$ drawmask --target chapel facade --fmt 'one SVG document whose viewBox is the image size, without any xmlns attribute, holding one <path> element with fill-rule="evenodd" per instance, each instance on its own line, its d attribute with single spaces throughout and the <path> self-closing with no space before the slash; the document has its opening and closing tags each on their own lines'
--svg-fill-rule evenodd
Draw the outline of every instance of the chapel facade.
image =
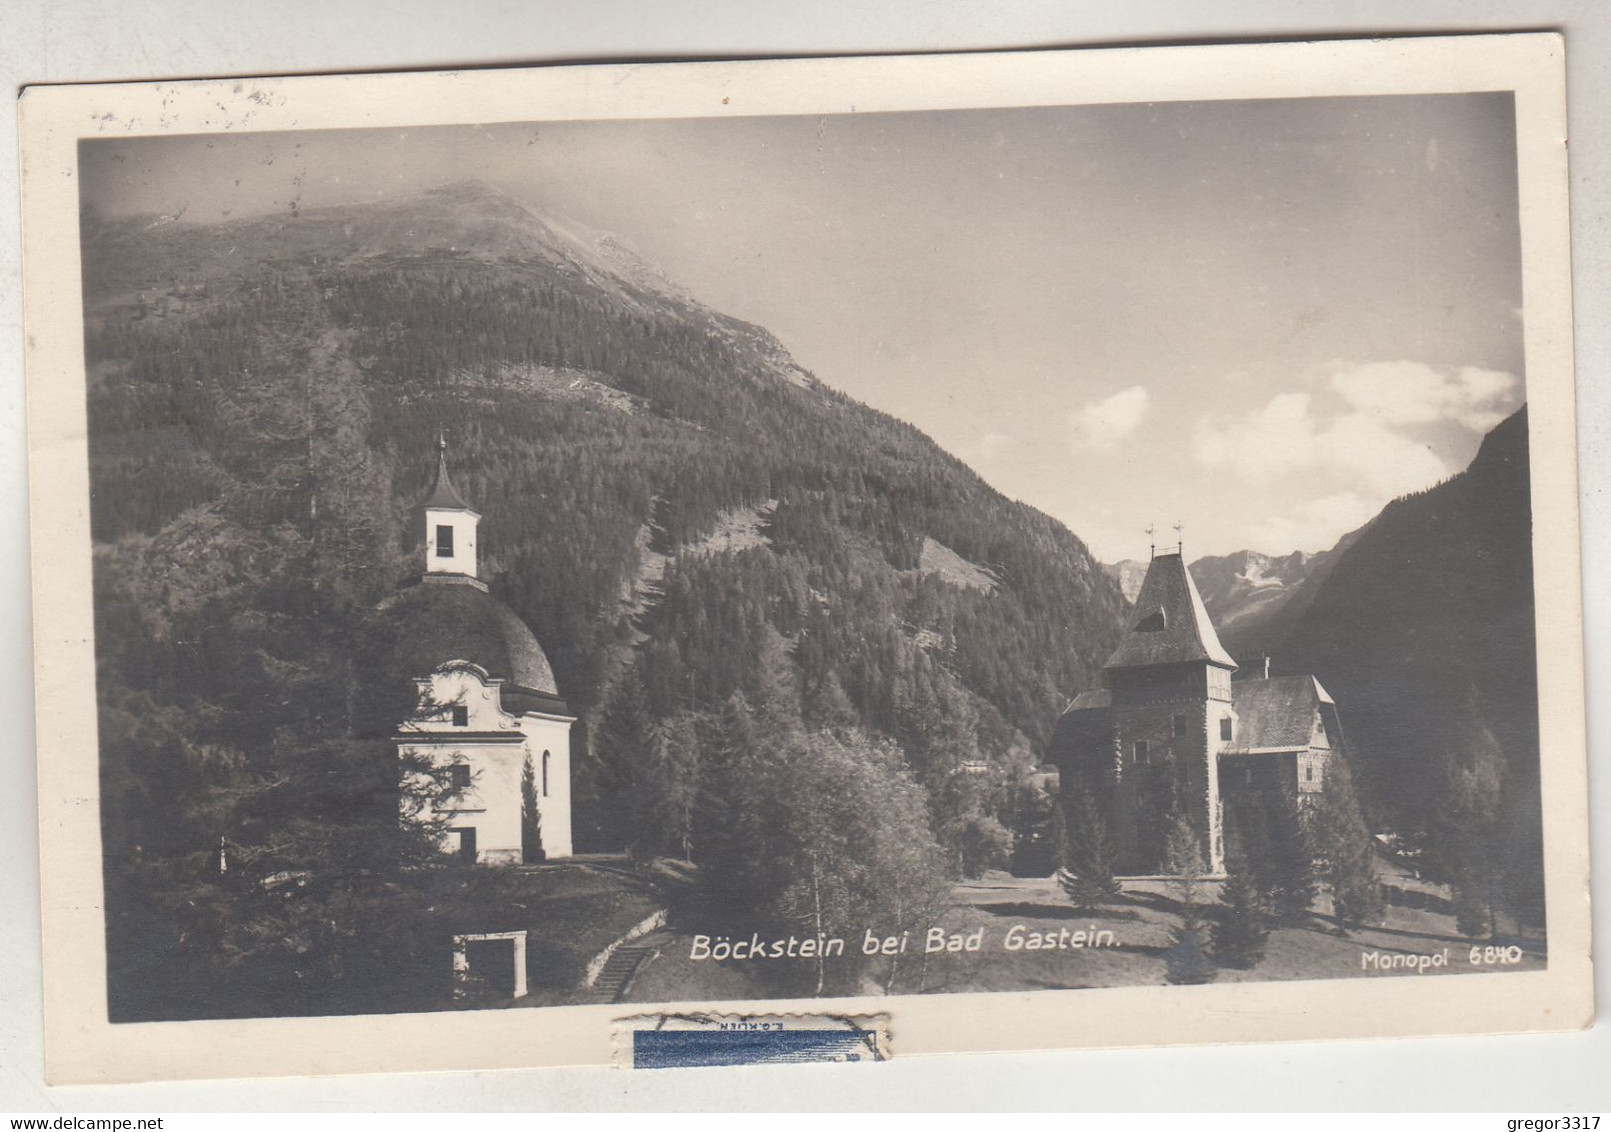
<svg viewBox="0 0 1611 1132">
<path fill-rule="evenodd" d="M 478 578 L 477 534 L 481 517 L 453 486 L 441 444 L 434 483 L 423 505 L 425 571 L 382 606 L 395 628 L 393 670 L 413 677 L 417 695 L 416 711 L 397 725 L 393 738 L 400 756 L 445 770 L 449 794 L 417 818 L 446 818 L 441 849 L 467 864 L 506 865 L 537 857 L 549 860 L 572 856 L 570 737 L 575 718 L 558 692 L 550 663 L 530 628 Z M 528 763 L 532 770 L 540 846 L 523 845 L 524 820 L 523 777 Z"/>
<path fill-rule="evenodd" d="M 1103 814 L 1121 875 L 1141 876 L 1165 873 L 1165 839 L 1176 816 L 1184 816 L 1199 839 L 1199 847 L 1210 874 L 1224 872 L 1227 828 L 1234 829 L 1238 803 L 1278 791 L 1301 802 L 1323 791 L 1329 758 L 1342 749 L 1342 731 L 1335 701 L 1312 675 L 1270 677 L 1266 660 L 1262 677 L 1232 681 L 1238 665 L 1222 645 L 1179 550 L 1154 554 L 1133 608 L 1128 629 L 1103 669 L 1103 686 L 1079 692 L 1058 720 L 1048 759 L 1059 770 L 1059 802 L 1072 835 L 1080 814 L 1074 800 L 1085 791 Z"/>
</svg>

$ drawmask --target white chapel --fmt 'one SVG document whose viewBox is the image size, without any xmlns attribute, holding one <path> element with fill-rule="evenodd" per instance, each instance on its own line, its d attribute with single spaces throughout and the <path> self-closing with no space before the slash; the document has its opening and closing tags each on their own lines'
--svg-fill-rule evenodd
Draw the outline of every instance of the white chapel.
<svg viewBox="0 0 1611 1132">
<path fill-rule="evenodd" d="M 530 628 L 478 578 L 477 531 L 481 516 L 465 501 L 449 479 L 444 443 L 439 450 L 435 482 L 423 506 L 425 573 L 382 605 L 397 628 L 397 670 L 414 676 L 418 693 L 416 712 L 399 724 L 393 737 L 400 754 L 446 769 L 452 792 L 432 816 L 447 818 L 442 850 L 472 864 L 517 865 L 529 856 L 522 844 L 522 777 L 529 760 L 533 775 L 542 859 L 571 857 L 570 733 L 575 719 L 558 692 L 550 663 Z"/>
</svg>

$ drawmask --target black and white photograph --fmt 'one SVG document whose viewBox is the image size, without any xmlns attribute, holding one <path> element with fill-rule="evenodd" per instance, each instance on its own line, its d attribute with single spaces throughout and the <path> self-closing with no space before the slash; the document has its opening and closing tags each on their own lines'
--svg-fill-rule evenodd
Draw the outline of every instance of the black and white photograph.
<svg viewBox="0 0 1611 1132">
<path fill-rule="evenodd" d="M 897 1015 L 910 998 L 1157 988 L 1171 1001 L 1250 984 L 1529 985 L 1562 962 L 1545 843 L 1582 836 L 1573 812 L 1552 829 L 1541 735 L 1540 555 L 1577 556 L 1535 538 L 1540 428 L 1562 421 L 1562 380 L 1536 376 L 1527 287 L 1518 94 L 1510 89 L 1066 100 L 824 112 L 566 116 L 287 127 L 273 86 L 245 83 L 160 130 L 109 117 L 74 140 L 82 378 L 84 555 L 93 657 L 72 709 L 93 717 L 94 826 L 107 1025 L 599 1008 L 624 1019 L 666 1004 L 860 1002 Z M 56 526 L 35 468 L 35 541 Z M 1582 746 L 1553 754 L 1565 783 L 1582 778 Z M 1574 926 L 1563 971 L 1587 962 Z"/>
</svg>

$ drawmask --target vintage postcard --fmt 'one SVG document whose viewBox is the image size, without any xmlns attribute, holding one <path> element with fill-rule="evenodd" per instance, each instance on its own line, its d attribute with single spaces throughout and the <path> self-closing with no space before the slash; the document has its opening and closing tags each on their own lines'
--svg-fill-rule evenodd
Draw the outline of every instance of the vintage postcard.
<svg viewBox="0 0 1611 1132">
<path fill-rule="evenodd" d="M 604 1063 L 870 1060 L 938 1052 L 1581 1028 L 1592 1017 L 1562 40 L 1524 36 L 36 87 L 21 99 L 48 1070 L 53 1082 Z"/>
</svg>

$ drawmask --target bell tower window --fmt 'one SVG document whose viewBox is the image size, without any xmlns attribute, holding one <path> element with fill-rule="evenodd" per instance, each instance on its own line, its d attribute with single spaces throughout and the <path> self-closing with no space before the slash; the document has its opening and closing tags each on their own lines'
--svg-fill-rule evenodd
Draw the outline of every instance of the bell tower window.
<svg viewBox="0 0 1611 1132">
<path fill-rule="evenodd" d="M 447 574 L 477 578 L 477 529 L 480 516 L 469 505 L 453 485 L 449 477 L 444 445 L 439 441 L 440 448 L 436 479 L 424 505 L 426 573 L 431 574 Z"/>
</svg>

